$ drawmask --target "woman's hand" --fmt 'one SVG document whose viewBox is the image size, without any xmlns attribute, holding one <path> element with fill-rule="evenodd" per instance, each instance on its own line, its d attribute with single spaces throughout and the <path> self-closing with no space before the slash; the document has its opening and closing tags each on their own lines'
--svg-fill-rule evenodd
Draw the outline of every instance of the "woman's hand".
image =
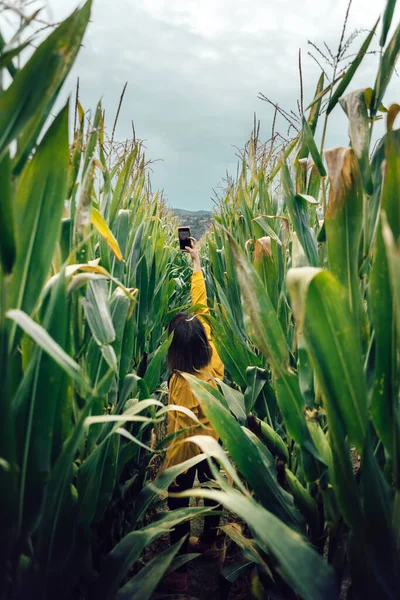
<svg viewBox="0 0 400 600">
<path fill-rule="evenodd" d="M 190 236 L 191 246 L 187 246 L 184 251 L 188 253 L 191 257 L 193 262 L 193 272 L 201 271 L 201 266 L 200 262 L 199 249 L 198 244 L 195 238 L 191 237 Z"/>
</svg>

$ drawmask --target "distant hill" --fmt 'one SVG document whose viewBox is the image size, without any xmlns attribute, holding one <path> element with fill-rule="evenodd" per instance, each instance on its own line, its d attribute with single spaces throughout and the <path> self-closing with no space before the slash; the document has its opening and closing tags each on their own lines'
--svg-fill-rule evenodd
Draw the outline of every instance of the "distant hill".
<svg viewBox="0 0 400 600">
<path fill-rule="evenodd" d="M 198 240 L 201 239 L 208 229 L 212 220 L 212 213 L 209 211 L 201 210 L 195 211 L 191 211 L 184 209 L 172 208 L 172 212 L 175 214 L 179 221 L 181 226 L 186 226 L 190 227 L 192 236 Z"/>
<path fill-rule="evenodd" d="M 180 215 L 197 216 L 211 216 L 212 213 L 209 211 L 201 210 L 195 211 L 185 210 L 187 209 L 172 208 L 173 212 L 178 216 Z"/>
</svg>

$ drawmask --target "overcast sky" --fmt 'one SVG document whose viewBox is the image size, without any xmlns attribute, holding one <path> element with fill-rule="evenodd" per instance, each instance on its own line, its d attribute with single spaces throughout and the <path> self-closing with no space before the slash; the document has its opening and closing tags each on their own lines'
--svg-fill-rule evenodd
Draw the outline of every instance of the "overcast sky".
<svg viewBox="0 0 400 600">
<path fill-rule="evenodd" d="M 78 59 L 63 91 L 63 97 L 75 90 L 76 76 L 80 76 L 81 100 L 85 109 L 94 108 L 101 96 L 110 130 L 124 82 L 129 82 L 117 130 L 118 140 L 131 137 L 131 119 L 135 124 L 137 136 L 146 140 L 148 158 L 163 160 L 154 164 L 153 187 L 164 191 L 170 205 L 194 210 L 212 208 L 212 189 L 218 186 L 226 171 L 236 173 L 235 146 L 242 147 L 248 138 L 252 125 L 254 110 L 261 121 L 261 137 L 266 140 L 270 134 L 273 109 L 256 97 L 261 91 L 287 109 L 295 108 L 299 96 L 298 49 L 302 48 L 305 101 L 311 100 L 319 73 L 318 68 L 307 54 L 309 39 L 319 45 L 325 41 L 336 50 L 348 0 L 192 0 L 94 0 L 92 18 Z M 384 8 L 387 0 L 353 0 L 347 33 L 357 29 L 370 29 Z M 341 108 L 337 106 L 328 131 L 328 146 L 347 144 L 347 124 Z M 351 88 L 374 86 L 377 59 L 371 55 L 360 70 Z M 79 0 L 48 0 L 51 17 L 57 20 L 68 15 L 79 4 Z M 400 100 L 400 80 L 395 76 L 386 96 L 387 103 Z M 352 47 L 357 51 L 366 35 L 363 31 Z M 286 134 L 285 122 L 280 122 L 280 130 Z M 393 24 L 399 23 L 398 9 Z"/>
</svg>

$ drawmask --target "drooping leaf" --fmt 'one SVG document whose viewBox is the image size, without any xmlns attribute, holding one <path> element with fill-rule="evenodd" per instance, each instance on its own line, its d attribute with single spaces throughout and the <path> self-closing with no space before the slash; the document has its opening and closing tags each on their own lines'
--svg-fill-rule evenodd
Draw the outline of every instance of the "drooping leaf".
<svg viewBox="0 0 400 600">
<path fill-rule="evenodd" d="M 141 490 L 136 499 L 134 508 L 133 521 L 136 522 L 141 520 L 152 501 L 170 486 L 177 476 L 204 460 L 205 456 L 200 454 L 180 464 L 171 467 L 165 470 L 159 475 L 155 481 L 150 483 Z"/>
<path fill-rule="evenodd" d="M 117 600 L 148 600 L 164 575 L 171 566 L 173 559 L 180 549 L 185 539 L 183 538 L 156 556 L 134 577 L 117 593 Z"/>
<path fill-rule="evenodd" d="M 287 283 L 299 333 L 304 336 L 306 347 L 323 395 L 330 422 L 337 419 L 341 422 L 352 443 L 362 452 L 367 430 L 367 391 L 363 372 L 360 337 L 348 306 L 346 291 L 329 272 L 318 269 L 302 268 L 289 270 Z"/>
<path fill-rule="evenodd" d="M 91 220 L 93 225 L 104 239 L 118 260 L 122 262 L 123 257 L 120 249 L 118 243 L 113 234 L 110 230 L 106 221 L 103 216 L 96 208 L 92 207 Z"/>
<path fill-rule="evenodd" d="M 356 159 L 354 150 L 345 147 L 331 149 L 325 153 L 329 172 L 330 186 L 329 199 L 324 221 L 326 230 L 330 267 L 332 272 L 346 289 L 350 309 L 360 329 L 364 327 L 365 316 L 364 318 L 358 270 L 358 260 L 363 221 L 363 193 L 359 168 Z"/>
<path fill-rule="evenodd" d="M 251 499 L 232 488 L 225 492 L 215 490 L 197 489 L 189 491 L 192 496 L 212 499 L 222 504 L 229 510 L 235 513 L 249 525 L 256 545 L 273 558 L 276 569 L 290 587 L 303 598 L 312 598 L 316 600 L 327 600 L 336 598 L 337 591 L 333 572 L 323 559 L 308 543 L 305 538 L 286 525 L 271 513 Z"/>
<path fill-rule="evenodd" d="M 101 573 L 93 590 L 105 600 L 110 600 L 114 599 L 119 587 L 120 583 L 131 567 L 139 558 L 144 548 L 157 538 L 166 533 L 172 528 L 185 520 L 194 518 L 205 514 L 209 509 L 201 507 L 192 507 L 175 510 L 169 513 L 157 521 L 153 522 L 150 526 L 144 528 L 130 533 L 123 538 L 107 556 L 104 561 Z"/>
<path fill-rule="evenodd" d="M 362 89 L 352 92 L 339 100 L 341 106 L 349 119 L 349 130 L 351 145 L 357 158 L 365 191 L 370 196 L 373 192 L 373 188 L 370 164 L 369 159 L 370 135 L 369 119 L 365 95 L 365 90 Z"/>
<path fill-rule="evenodd" d="M 263 505 L 286 522 L 295 527 L 299 527 L 299 520 L 290 498 L 280 487 L 276 480 L 275 465 L 271 455 L 268 468 L 260 455 L 257 446 L 241 427 L 221 402 L 215 401 L 217 393 L 211 385 L 193 376 L 185 374 L 195 394 L 204 404 L 204 409 L 213 426 L 224 443 L 239 470 L 246 479 Z"/>
<path fill-rule="evenodd" d="M 90 391 L 90 386 L 84 377 L 80 367 L 53 339 L 43 327 L 34 321 L 25 313 L 19 310 L 14 309 L 7 311 L 6 316 L 10 319 L 31 337 L 37 345 L 49 355 L 68 375 L 85 389 Z"/>
</svg>

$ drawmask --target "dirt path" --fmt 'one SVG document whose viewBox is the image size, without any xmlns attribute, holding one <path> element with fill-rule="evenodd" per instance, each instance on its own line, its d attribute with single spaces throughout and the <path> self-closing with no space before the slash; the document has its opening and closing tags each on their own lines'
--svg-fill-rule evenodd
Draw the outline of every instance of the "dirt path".
<svg viewBox="0 0 400 600">
<path fill-rule="evenodd" d="M 188 571 L 189 591 L 184 594 L 170 594 L 163 592 L 161 584 L 153 595 L 151 600 L 251 600 L 249 575 L 240 578 L 232 586 L 226 581 L 216 560 L 212 561 L 206 560 L 200 557 L 188 563 Z M 227 551 L 223 569 L 242 565 L 245 561 L 239 548 L 227 538 Z M 147 549 L 145 557 L 146 563 L 169 546 L 169 536 L 163 536 Z M 191 522 L 191 535 L 197 536 L 201 535 L 204 520 L 200 518 Z M 228 514 L 222 514 L 221 525 L 227 524 L 229 520 Z M 190 505 L 196 506 L 193 498 Z M 165 504 L 161 510 L 167 509 Z"/>
</svg>

